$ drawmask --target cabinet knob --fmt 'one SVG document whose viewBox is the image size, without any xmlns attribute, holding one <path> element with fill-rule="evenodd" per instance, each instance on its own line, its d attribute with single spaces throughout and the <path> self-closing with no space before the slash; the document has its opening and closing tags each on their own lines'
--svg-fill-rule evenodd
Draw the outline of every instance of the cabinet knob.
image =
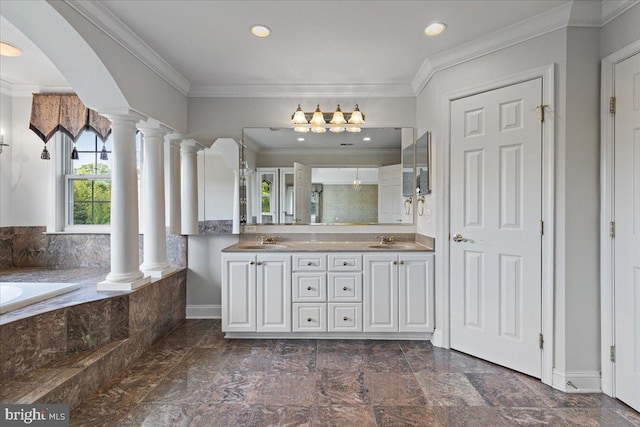
<svg viewBox="0 0 640 427">
<path fill-rule="evenodd" d="M 400 261 L 400 264 L 403 265 L 405 264 L 405 261 Z"/>
<path fill-rule="evenodd" d="M 254 261 L 249 261 L 251 262 L 248 264 L 253 265 L 256 263 Z"/>
<path fill-rule="evenodd" d="M 308 261 L 307 264 L 307 266 L 311 266 L 314 264 L 310 261 Z"/>
<path fill-rule="evenodd" d="M 307 288 L 308 291 L 311 291 L 312 288 L 309 286 Z"/>
<path fill-rule="evenodd" d="M 348 264 L 345 260 L 343 263 L 343 266 L 347 266 Z"/>
<path fill-rule="evenodd" d="M 346 286 L 342 288 L 343 291 L 347 291 L 348 288 Z"/>
<path fill-rule="evenodd" d="M 348 317 L 346 316 L 344 316 L 343 319 L 343 321 L 348 321 Z"/>
<path fill-rule="evenodd" d="M 307 322 L 312 322 L 312 318 L 307 318 Z"/>
<path fill-rule="evenodd" d="M 399 263 L 397 261 L 393 261 L 393 265 L 397 265 Z"/>
<path fill-rule="evenodd" d="M 259 265 L 262 265 L 262 263 L 263 262 L 259 261 L 258 260 L 257 265 L 261 266 Z"/>
</svg>

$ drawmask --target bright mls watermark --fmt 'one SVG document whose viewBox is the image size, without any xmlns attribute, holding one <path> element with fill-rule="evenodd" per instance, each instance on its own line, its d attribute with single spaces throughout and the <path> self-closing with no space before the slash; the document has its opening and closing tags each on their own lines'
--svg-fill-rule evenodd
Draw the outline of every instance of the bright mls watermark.
<svg viewBox="0 0 640 427">
<path fill-rule="evenodd" d="M 20 426 L 63 427 L 69 427 L 69 405 L 59 404 L 33 404 L 29 405 L 17 404 L 0 404 L 0 421 L 2 426 Z"/>
</svg>

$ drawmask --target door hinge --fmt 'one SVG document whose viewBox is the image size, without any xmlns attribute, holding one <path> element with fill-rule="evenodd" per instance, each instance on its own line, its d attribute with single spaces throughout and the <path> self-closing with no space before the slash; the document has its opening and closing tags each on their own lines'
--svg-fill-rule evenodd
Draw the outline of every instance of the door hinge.
<svg viewBox="0 0 640 427">
<path fill-rule="evenodd" d="M 539 335 L 539 348 L 542 349 L 543 349 L 544 345 L 544 340 L 543 335 L 541 332 Z"/>
<path fill-rule="evenodd" d="M 545 120 L 545 108 L 549 106 L 545 104 L 535 107 L 539 109 L 539 116 L 540 122 L 544 122 Z"/>
<path fill-rule="evenodd" d="M 540 235 L 544 235 L 544 221 L 540 221 L 539 224 L 539 229 Z"/>
<path fill-rule="evenodd" d="M 616 350 L 615 346 L 610 346 L 610 361 L 615 363 L 616 361 Z"/>
<path fill-rule="evenodd" d="M 615 238 L 615 222 L 611 221 L 613 222 L 610 222 L 610 236 L 611 238 Z"/>
<path fill-rule="evenodd" d="M 610 108 L 609 110 L 611 114 L 615 114 L 616 112 L 616 97 L 610 97 Z"/>
</svg>

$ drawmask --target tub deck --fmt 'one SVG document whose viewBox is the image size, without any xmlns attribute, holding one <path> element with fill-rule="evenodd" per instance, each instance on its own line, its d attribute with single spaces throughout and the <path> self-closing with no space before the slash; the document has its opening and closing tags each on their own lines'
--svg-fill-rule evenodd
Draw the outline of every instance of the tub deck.
<svg viewBox="0 0 640 427">
<path fill-rule="evenodd" d="M 55 310 L 92 301 L 96 301 L 130 293 L 130 291 L 118 291 L 98 292 L 96 288 L 97 283 L 104 280 L 110 270 L 102 268 L 85 268 L 51 269 L 40 267 L 9 268 L 0 272 L 0 282 L 53 282 L 78 283 L 80 288 L 72 292 L 58 296 L 5 313 L 0 315 L 0 325 Z"/>
</svg>

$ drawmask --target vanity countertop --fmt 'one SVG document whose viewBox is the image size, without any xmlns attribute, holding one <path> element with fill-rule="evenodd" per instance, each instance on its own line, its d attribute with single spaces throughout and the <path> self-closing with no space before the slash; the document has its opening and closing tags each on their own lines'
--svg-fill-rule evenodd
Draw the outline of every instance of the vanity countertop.
<svg viewBox="0 0 640 427">
<path fill-rule="evenodd" d="M 310 241 L 279 241 L 274 244 L 262 244 L 259 242 L 251 242 L 243 241 L 223 249 L 222 252 L 429 252 L 435 249 L 413 242 L 408 242 L 402 241 L 391 244 L 382 244 L 375 242 L 356 241 L 352 242 Z"/>
</svg>

